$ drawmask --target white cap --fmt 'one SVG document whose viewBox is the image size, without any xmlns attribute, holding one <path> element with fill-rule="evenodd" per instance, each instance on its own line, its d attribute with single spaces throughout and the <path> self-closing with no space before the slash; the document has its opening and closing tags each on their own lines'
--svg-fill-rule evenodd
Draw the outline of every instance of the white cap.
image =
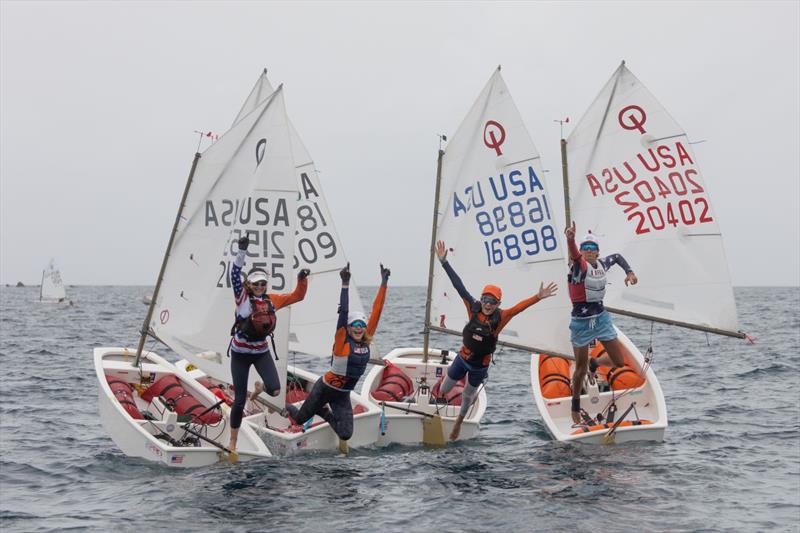
<svg viewBox="0 0 800 533">
<path fill-rule="evenodd" d="M 348 314 L 347 320 L 347 324 L 349 325 L 356 321 L 361 321 L 367 324 L 366 316 L 363 312 L 359 311 L 353 311 Z"/>
<path fill-rule="evenodd" d="M 252 283 L 260 281 L 268 281 L 268 278 L 266 272 L 262 270 L 255 270 L 248 275 L 247 280 L 248 282 Z"/>
<path fill-rule="evenodd" d="M 589 233 L 580 241 L 580 245 L 588 242 L 593 243 L 599 246 L 599 242 L 597 238 L 594 234 L 590 233 Z"/>
</svg>

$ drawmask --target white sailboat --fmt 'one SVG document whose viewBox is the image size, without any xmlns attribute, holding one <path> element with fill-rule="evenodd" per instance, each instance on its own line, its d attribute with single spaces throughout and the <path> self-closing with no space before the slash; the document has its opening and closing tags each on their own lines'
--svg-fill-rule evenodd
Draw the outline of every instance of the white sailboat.
<svg viewBox="0 0 800 533">
<path fill-rule="evenodd" d="M 718 223 L 701 173 L 686 134 L 642 83 L 622 63 L 562 146 L 565 169 L 570 169 L 566 185 L 567 217 L 575 220 L 584 234 L 589 229 L 600 239 L 602 251 L 620 253 L 630 261 L 640 281 L 635 287 L 625 287 L 619 270 L 611 269 L 604 301 L 609 312 L 745 339 L 746 335 L 738 330 L 735 303 Z M 590 406 L 590 415 L 605 414 L 610 404 L 617 404 L 616 420 L 600 423 L 588 430 L 572 428 L 567 402 L 542 394 L 545 375 L 539 376 L 540 358 L 532 359 L 531 376 L 534 395 L 548 430 L 559 440 L 583 440 L 594 442 L 637 440 L 661 440 L 668 421 L 662 391 L 648 363 L 626 336 L 620 335 L 633 367 L 647 368 L 645 383 L 626 389 L 603 382 L 602 371 L 597 383 L 588 383 L 581 404 Z M 571 376 L 562 363 L 559 372 Z"/>
<path fill-rule="evenodd" d="M 448 259 L 468 290 L 475 291 L 489 283 L 501 286 L 506 307 L 536 294 L 540 284 L 563 278 L 564 248 L 552 216 L 551 205 L 542 176 L 540 157 L 498 68 L 488 82 L 444 151 L 440 150 L 431 249 L 426 335 L 423 348 L 412 350 L 394 350 L 385 358 L 393 364 L 387 370 L 373 368 L 365 381 L 363 392 L 384 406 L 386 423 L 384 441 L 419 442 L 425 438 L 420 423 L 422 418 L 436 413 L 442 418 L 445 435 L 449 433 L 460 408 L 449 403 L 445 408 L 432 402 L 428 387 L 434 390 L 457 353 L 428 349 L 428 331 L 438 331 L 460 336 L 467 319 L 465 305 L 441 267 L 433 264 L 433 247 L 437 239 L 443 240 L 449 248 Z M 570 304 L 562 298 L 549 298 L 524 311 L 501 332 L 499 345 L 559 347 L 558 334 L 551 326 L 551 317 L 568 317 Z M 487 403 L 485 391 L 482 387 L 473 408 L 465 418 L 459 440 L 476 437 Z M 403 371 L 415 387 L 408 391 L 409 383 L 400 383 L 396 375 Z M 395 401 L 385 399 L 389 392 L 399 396 Z"/>
<path fill-rule="evenodd" d="M 63 281 L 59 270 L 55 265 L 54 259 L 51 259 L 46 268 L 43 270 L 40 291 L 39 301 L 45 303 L 60 303 L 66 301 L 66 293 Z"/>
<path fill-rule="evenodd" d="M 289 291 L 294 281 L 291 252 L 294 248 L 297 183 L 282 88 L 278 88 L 269 98 L 263 101 L 202 154 L 196 154 L 143 328 L 215 379 L 231 383 L 230 366 L 226 356 L 232 319 L 232 291 L 229 285 L 229 269 L 236 242 L 246 231 L 252 244 L 248 261 L 251 265 L 266 264 L 271 271 L 271 291 Z M 237 451 L 240 459 L 269 456 L 269 450 L 248 424 L 242 424 Z M 281 309 L 275 334 L 277 345 L 284 346 L 288 343 L 289 309 Z M 286 352 L 276 362 L 282 382 L 280 397 L 270 398 L 277 410 L 283 407 L 286 381 Z M 129 428 L 131 434 L 138 428 L 132 417 L 118 419 L 108 418 L 112 413 L 100 411 L 104 423 L 111 433 L 113 423 Z M 143 351 L 146 336 L 143 331 L 133 362 L 133 369 L 139 368 L 148 357 Z M 101 376 L 109 374 L 105 359 L 96 358 L 102 398 L 109 395 Z M 116 443 L 126 451 L 118 433 L 112 433 Z M 148 442 L 157 446 L 161 443 L 154 438 Z M 190 377 L 184 372 L 182 380 L 185 384 Z M 222 409 L 222 417 L 227 421 L 227 410 Z"/>
<path fill-rule="evenodd" d="M 314 162 L 288 117 L 287 121 L 296 182 L 293 186 L 299 199 L 288 213 L 294 224 L 294 258 L 283 251 L 293 249 L 281 246 L 266 262 L 270 268 L 282 263 L 285 267 L 273 274 L 273 290 L 280 292 L 288 290 L 286 283 L 293 280 L 296 272 L 303 268 L 311 270 L 309 293 L 306 299 L 291 306 L 290 314 L 279 319 L 279 325 L 288 328 L 285 336 L 276 336 L 276 345 L 283 362 L 279 366 L 283 386 L 290 381 L 289 403 L 303 402 L 318 376 L 311 372 L 287 364 L 288 351 L 299 352 L 326 358 L 330 356 L 336 325 L 335 303 L 338 302 L 340 286 L 339 270 L 347 264 L 347 258 L 333 221 Z M 283 401 L 261 394 L 262 402 L 251 402 L 243 422 L 254 428 L 274 452 L 287 452 L 301 450 L 338 450 L 339 440 L 329 424 L 316 416 L 307 427 L 298 426 L 275 411 L 275 406 L 283 406 Z M 353 391 L 350 395 L 354 413 L 353 435 L 347 444 L 353 448 L 374 444 L 379 435 L 379 409 Z M 219 360 L 224 365 L 230 365 L 226 357 L 217 358 L 217 353 L 208 353 L 203 357 L 178 361 L 177 366 L 189 370 L 191 375 L 198 378 L 209 377 L 209 383 L 231 390 L 230 379 L 216 366 Z M 247 117 L 275 92 L 264 70 L 234 121 L 234 127 Z M 351 282 L 351 310 L 363 310 L 356 286 Z M 253 234 L 259 235 L 259 225 L 243 225 Z M 264 232 L 261 237 L 265 248 L 273 246 Z M 250 388 L 258 377 L 252 372 Z M 254 199 L 256 211 L 260 200 Z M 230 304 L 225 310 L 230 313 Z"/>
</svg>

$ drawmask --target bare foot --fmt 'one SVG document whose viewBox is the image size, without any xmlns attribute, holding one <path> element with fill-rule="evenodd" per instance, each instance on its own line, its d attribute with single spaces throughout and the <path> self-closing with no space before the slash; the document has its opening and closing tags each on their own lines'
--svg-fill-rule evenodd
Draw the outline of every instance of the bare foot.
<svg viewBox="0 0 800 533">
<path fill-rule="evenodd" d="M 263 384 L 261 381 L 256 381 L 254 385 L 254 389 L 252 393 L 250 394 L 249 399 L 251 401 L 255 401 L 255 400 L 264 389 Z"/>
<path fill-rule="evenodd" d="M 572 411 L 571 414 L 573 422 L 573 423 L 578 424 L 582 424 L 583 422 L 580 411 Z"/>
<path fill-rule="evenodd" d="M 340 438 L 339 445 L 339 451 L 343 454 L 347 455 L 349 452 L 349 448 L 348 441 L 346 440 L 341 440 Z"/>
</svg>

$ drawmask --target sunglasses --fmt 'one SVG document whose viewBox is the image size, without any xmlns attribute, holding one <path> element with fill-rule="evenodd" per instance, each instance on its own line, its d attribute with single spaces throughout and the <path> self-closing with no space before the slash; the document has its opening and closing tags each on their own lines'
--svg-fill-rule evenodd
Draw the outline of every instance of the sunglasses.
<svg viewBox="0 0 800 533">
<path fill-rule="evenodd" d="M 584 244 L 580 246 L 580 250 L 583 251 L 599 251 L 599 247 L 597 245 L 593 244 Z"/>
<path fill-rule="evenodd" d="M 260 282 L 251 283 L 252 286 L 259 287 L 265 287 L 267 286 L 267 282 L 265 281 L 258 281 Z"/>
<path fill-rule="evenodd" d="M 362 321 L 358 320 L 359 321 L 355 321 L 349 325 L 351 326 L 349 327 L 355 327 L 366 328 L 366 323 Z"/>
<path fill-rule="evenodd" d="M 482 304 L 492 305 L 496 305 L 500 302 L 497 299 L 491 296 L 484 296 L 480 299 Z"/>
</svg>

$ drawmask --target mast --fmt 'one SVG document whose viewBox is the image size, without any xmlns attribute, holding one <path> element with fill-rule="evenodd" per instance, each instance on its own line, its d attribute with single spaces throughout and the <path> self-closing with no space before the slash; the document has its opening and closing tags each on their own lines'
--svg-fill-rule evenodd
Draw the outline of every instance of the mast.
<svg viewBox="0 0 800 533">
<path fill-rule="evenodd" d="M 171 251 L 188 194 L 197 165 L 201 157 L 200 153 L 196 152 L 192 163 L 191 168 L 172 230 L 164 256 L 156 284 L 140 334 L 141 333 L 133 366 L 138 367 L 143 347 L 149 330 L 149 326 L 155 306 L 157 301 L 160 288 L 163 279 L 169 256 Z"/>
<path fill-rule="evenodd" d="M 40 284 L 40 301 L 42 301 L 43 289 L 43 287 L 45 275 L 46 270 L 43 270 L 41 283 Z"/>
<path fill-rule="evenodd" d="M 562 137 L 560 141 L 561 156 L 562 162 L 562 174 L 566 224 L 565 227 L 569 227 L 571 223 L 571 216 L 569 194 L 568 164 L 567 159 L 567 141 Z"/>
<path fill-rule="evenodd" d="M 438 213 L 440 194 L 442 163 L 444 152 L 441 147 L 441 140 L 447 141 L 446 136 L 440 135 L 440 147 L 438 153 L 435 194 L 432 223 L 428 276 L 426 302 L 424 333 L 423 352 L 423 362 L 427 364 L 430 332 L 430 320 L 432 296 L 432 286 L 436 240 L 436 233 L 438 221 Z"/>
</svg>

